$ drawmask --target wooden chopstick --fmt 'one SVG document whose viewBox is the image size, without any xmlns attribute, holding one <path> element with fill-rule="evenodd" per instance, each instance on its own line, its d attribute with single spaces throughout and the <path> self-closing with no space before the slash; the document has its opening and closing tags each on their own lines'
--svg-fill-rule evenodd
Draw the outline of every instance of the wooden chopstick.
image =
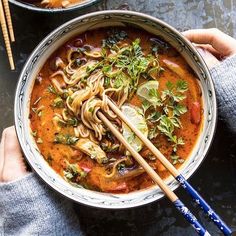
<svg viewBox="0 0 236 236">
<path fill-rule="evenodd" d="M 13 28 L 11 16 L 9 5 L 9 4 L 8 0 L 3 0 L 3 4 L 5 11 L 5 13 L 7 24 L 9 31 L 11 42 L 15 42 L 15 38 Z"/>
<path fill-rule="evenodd" d="M 179 211 L 184 217 L 193 227 L 199 235 L 206 235 L 204 236 L 210 235 L 208 232 L 200 223 L 196 218 L 185 205 L 181 202 L 177 196 L 165 183 L 161 178 L 149 165 L 142 157 L 139 153 L 134 150 L 133 148 L 126 140 L 122 135 L 105 116 L 104 114 L 99 111 L 97 113 L 98 116 L 101 120 L 111 131 L 118 140 L 122 143 L 135 159 L 144 169 L 154 181 L 162 190 L 165 194 Z"/>
<path fill-rule="evenodd" d="M 162 180 L 159 176 L 149 165 L 141 156 L 140 154 L 133 149 L 131 145 L 127 142 L 123 136 L 112 124 L 101 112 L 97 112 L 99 117 L 103 122 L 112 132 L 116 137 L 127 149 L 136 160 L 144 169 L 159 186 L 164 191 L 171 201 L 176 201 L 177 199 L 177 197 L 168 187 Z"/>
<path fill-rule="evenodd" d="M 178 176 L 179 174 L 178 170 L 174 167 L 160 151 L 150 142 L 150 140 L 145 137 L 140 130 L 139 130 L 129 121 L 115 104 L 108 98 L 108 104 L 109 106 L 121 120 L 125 122 L 130 128 L 140 139 L 147 147 L 161 162 L 170 172 L 174 177 Z"/>
<path fill-rule="evenodd" d="M 7 26 L 6 22 L 5 15 L 3 7 L 2 0 L 0 0 L 0 20 L 3 36 L 5 43 L 7 53 L 10 65 L 11 70 L 14 70 L 15 68 L 12 52 L 11 48 L 10 41 L 8 33 Z"/>
<path fill-rule="evenodd" d="M 115 104 L 108 98 L 107 100 L 109 106 L 120 119 L 127 124 L 130 128 L 137 136 L 146 146 L 161 162 L 165 167 L 172 175 L 190 195 L 193 199 L 208 216 L 225 235 L 231 235 L 232 233 L 231 229 L 227 226 L 224 222 L 215 212 L 201 196 L 181 174 L 156 147 L 152 144 L 150 140 L 148 139 L 129 121 Z"/>
</svg>

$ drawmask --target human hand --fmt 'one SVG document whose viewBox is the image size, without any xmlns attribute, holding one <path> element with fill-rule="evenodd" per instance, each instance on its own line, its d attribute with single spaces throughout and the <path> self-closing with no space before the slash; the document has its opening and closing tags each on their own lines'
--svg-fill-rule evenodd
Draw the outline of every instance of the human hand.
<svg viewBox="0 0 236 236">
<path fill-rule="evenodd" d="M 26 166 L 23 160 L 23 155 L 18 142 L 16 135 L 14 126 L 7 128 L 3 131 L 0 146 L 0 182 L 9 182 L 17 179 L 22 177 L 27 174 L 26 167 Z"/>
<path fill-rule="evenodd" d="M 213 28 L 211 29 L 200 29 L 190 30 L 183 32 L 183 35 L 187 38 L 193 43 L 195 44 L 200 54 L 201 54 L 209 68 L 211 68 L 219 63 L 220 63 L 221 60 L 233 55 L 236 54 L 236 40 L 228 35 L 217 29 Z"/>
</svg>

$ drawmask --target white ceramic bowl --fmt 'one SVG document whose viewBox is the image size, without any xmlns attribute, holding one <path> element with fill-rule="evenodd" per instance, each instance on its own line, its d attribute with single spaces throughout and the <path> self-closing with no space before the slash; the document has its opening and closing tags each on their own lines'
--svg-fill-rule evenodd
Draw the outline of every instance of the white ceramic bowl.
<svg viewBox="0 0 236 236">
<path fill-rule="evenodd" d="M 162 21 L 147 15 L 135 12 L 118 10 L 120 11 L 103 11 L 85 15 L 72 20 L 59 27 L 50 34 L 38 45 L 29 58 L 21 74 L 17 88 L 15 98 L 15 122 L 18 138 L 27 160 L 32 167 L 43 180 L 55 190 L 67 197 L 80 203 L 95 207 L 115 209 L 120 208 L 128 208 L 143 205 L 152 202 L 161 198 L 163 194 L 159 187 L 155 186 L 142 190 L 125 194 L 118 194 L 104 193 L 83 189 L 73 187 L 61 178 L 47 163 L 41 155 L 30 132 L 30 122 L 28 118 L 30 97 L 35 78 L 37 74 L 50 55 L 59 47 L 71 38 L 85 31 L 101 27 L 123 25 L 139 27 L 154 34 L 162 37 L 175 48 L 180 52 L 199 78 L 199 83 L 202 89 L 204 113 L 204 122 L 201 134 L 190 156 L 180 171 L 187 179 L 193 174 L 202 162 L 207 152 L 212 141 L 216 124 L 216 101 L 214 87 L 208 70 L 203 60 L 192 45 L 175 29 Z M 180 185 L 171 177 L 165 180 L 172 190 L 176 189 Z"/>
</svg>

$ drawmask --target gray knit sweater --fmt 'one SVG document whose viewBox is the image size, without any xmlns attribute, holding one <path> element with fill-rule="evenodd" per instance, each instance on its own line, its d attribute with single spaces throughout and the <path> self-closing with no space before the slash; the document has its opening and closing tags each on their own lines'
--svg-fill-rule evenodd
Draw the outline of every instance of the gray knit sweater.
<svg viewBox="0 0 236 236">
<path fill-rule="evenodd" d="M 35 235 L 69 235 L 82 235 L 80 228 L 79 221 L 76 214 L 74 212 L 72 202 L 65 198 L 64 198 L 48 187 L 37 177 L 35 173 L 32 173 L 19 180 L 9 183 L 0 184 L 0 235 L 22 236 Z"/>
<path fill-rule="evenodd" d="M 229 58 L 228 58 L 218 65 L 219 66 L 214 67 L 210 70 L 213 80 L 215 84 L 216 94 L 218 105 L 218 110 L 220 118 L 222 118 L 228 125 L 231 130 L 235 135 L 236 131 L 236 55 L 233 56 Z"/>
<path fill-rule="evenodd" d="M 60 196 L 55 192 L 47 187 L 36 175 L 34 172 L 17 181 L 5 184 L 0 184 L 0 235 L 15 235 L 19 236 L 36 235 L 79 235 L 83 233 L 80 230 L 78 218 L 73 211 L 72 202 Z M 226 121 L 233 132 L 236 133 L 236 56 L 227 59 L 219 65 L 212 69 L 211 73 L 214 80 L 217 94 L 219 115 Z"/>
</svg>

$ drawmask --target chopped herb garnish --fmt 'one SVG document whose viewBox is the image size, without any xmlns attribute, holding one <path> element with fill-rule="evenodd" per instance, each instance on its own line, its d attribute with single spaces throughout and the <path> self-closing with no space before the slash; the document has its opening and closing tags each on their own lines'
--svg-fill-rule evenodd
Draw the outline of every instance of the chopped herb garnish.
<svg viewBox="0 0 236 236">
<path fill-rule="evenodd" d="M 172 139 L 172 135 L 174 130 L 174 126 L 171 121 L 166 115 L 162 115 L 160 119 L 160 124 L 157 126 L 160 131 L 168 137 L 170 138 L 168 139 Z"/>
<path fill-rule="evenodd" d="M 66 99 L 69 95 L 69 94 L 68 90 L 64 90 L 62 95 L 60 96 L 64 99 Z"/>
<path fill-rule="evenodd" d="M 184 142 L 182 138 L 177 138 L 177 136 L 172 133 L 174 133 L 175 123 L 174 125 L 173 120 L 165 115 L 162 115 L 160 119 L 160 124 L 157 126 L 161 133 L 168 137 L 168 140 L 173 143 L 173 151 L 176 152 L 177 150 L 177 146 L 180 145 L 184 145 Z"/>
<path fill-rule="evenodd" d="M 73 164 L 67 163 L 67 166 L 65 172 L 64 170 L 64 175 L 67 180 L 77 181 L 78 179 L 85 178 L 87 175 L 87 173 L 80 168 L 77 164 Z"/>
<path fill-rule="evenodd" d="M 130 46 L 128 45 L 121 48 L 117 46 L 112 48 L 113 54 L 109 57 L 104 57 L 103 60 L 98 63 L 101 68 L 102 68 L 103 74 L 107 77 L 104 83 L 106 87 L 110 85 L 115 88 L 121 88 L 129 93 L 132 93 L 136 91 L 139 80 L 141 76 L 147 75 L 160 67 L 158 61 L 157 63 L 157 59 L 150 55 L 145 56 L 140 45 L 140 39 L 135 39 Z"/>
<path fill-rule="evenodd" d="M 49 85 L 47 89 L 48 91 L 49 92 L 53 94 L 57 95 L 57 92 L 54 86 L 50 85 Z"/>
<path fill-rule="evenodd" d="M 52 156 L 50 154 L 48 154 L 46 160 L 51 167 L 53 159 Z"/>
<path fill-rule="evenodd" d="M 106 77 L 105 76 L 104 83 L 104 87 L 106 88 L 110 86 L 110 78 Z"/>
<path fill-rule="evenodd" d="M 149 100 L 154 107 L 161 106 L 163 105 L 160 97 L 158 93 L 157 89 L 152 88 L 152 89 L 149 90 L 149 94 L 147 94 L 151 97 L 150 98 Z"/>
<path fill-rule="evenodd" d="M 91 113 L 93 113 L 94 109 L 94 107 L 90 107 L 88 111 Z"/>
<path fill-rule="evenodd" d="M 69 118 L 66 123 L 71 126 L 77 127 L 76 126 L 78 125 L 78 121 L 74 116 L 73 118 Z"/>
<path fill-rule="evenodd" d="M 70 105 L 73 101 L 73 98 L 70 96 L 69 95 L 68 100 L 68 101 Z"/>
<path fill-rule="evenodd" d="M 176 91 L 182 93 L 188 90 L 188 85 L 186 81 L 182 80 L 178 80 L 176 84 Z"/>
<path fill-rule="evenodd" d="M 112 66 L 110 65 L 105 65 L 102 69 L 103 73 L 106 74 L 112 71 Z"/>
<path fill-rule="evenodd" d="M 183 163 L 185 160 L 181 158 L 177 155 L 175 154 L 173 154 L 170 156 L 172 160 L 172 164 L 175 165 L 178 163 Z"/>
<path fill-rule="evenodd" d="M 124 172 L 125 168 L 126 167 L 124 163 L 119 163 L 117 166 L 117 170 L 120 172 Z"/>
<path fill-rule="evenodd" d="M 169 99 L 169 104 L 172 105 L 173 105 L 174 102 L 178 102 L 181 101 L 187 97 L 183 94 L 188 89 L 187 84 L 187 82 L 182 80 L 178 80 L 180 81 L 177 81 L 176 86 L 172 83 L 169 80 L 166 84 L 167 89 L 163 91 L 161 97 L 162 101 L 166 101 L 164 100 Z"/>
<path fill-rule="evenodd" d="M 173 151 L 176 152 L 177 152 L 177 146 L 180 145 L 184 145 L 185 144 L 183 139 L 181 138 L 183 137 L 177 138 L 175 135 L 174 137 L 174 142 L 175 142 L 173 146 Z"/>
<path fill-rule="evenodd" d="M 155 127 L 149 129 L 148 136 L 148 137 L 150 140 L 156 138 L 158 136 L 159 132 L 158 127 L 155 126 Z"/>
<path fill-rule="evenodd" d="M 151 112 L 147 117 L 147 121 L 148 120 L 152 122 L 156 122 L 160 119 L 161 115 L 161 113 L 157 111 L 155 111 Z"/>
<path fill-rule="evenodd" d="M 59 144 L 70 145 L 74 145 L 79 139 L 80 138 L 67 134 L 56 134 L 55 137 L 54 142 Z"/>
<path fill-rule="evenodd" d="M 58 98 L 54 99 L 53 103 L 53 107 L 58 108 L 63 108 L 64 106 L 64 102 L 62 98 L 60 97 L 56 97 Z"/>
<path fill-rule="evenodd" d="M 117 29 L 113 29 L 110 33 L 109 37 L 106 39 L 102 40 L 102 47 L 105 48 L 105 47 L 109 48 L 113 48 L 114 45 L 123 40 L 128 36 L 126 32 L 122 30 L 121 31 Z"/>
<path fill-rule="evenodd" d="M 142 103 L 142 107 L 144 115 L 145 115 L 146 111 L 152 106 L 152 104 L 146 100 L 145 99 Z"/>
<path fill-rule="evenodd" d="M 187 112 L 187 107 L 179 103 L 181 101 L 186 97 L 184 93 L 188 90 L 187 82 L 182 80 L 178 80 L 175 84 L 167 81 L 166 85 L 166 89 L 161 92 L 161 95 L 159 95 L 158 90 L 154 88 L 150 88 L 148 91 L 148 100 L 144 100 L 142 103 L 143 113 L 147 120 L 155 124 L 155 127 L 150 129 L 148 135 L 150 139 L 156 138 L 158 134 L 161 133 L 168 137 L 168 141 L 172 142 L 173 147 L 173 151 L 176 152 L 178 144 L 183 146 L 184 142 L 181 137 L 174 135 L 175 128 L 180 128 L 182 127 L 180 119 L 180 116 Z"/>
<path fill-rule="evenodd" d="M 180 104 L 176 104 L 178 105 L 174 106 L 173 112 L 173 116 L 179 116 L 187 112 L 187 110 L 186 106 Z"/>
</svg>

